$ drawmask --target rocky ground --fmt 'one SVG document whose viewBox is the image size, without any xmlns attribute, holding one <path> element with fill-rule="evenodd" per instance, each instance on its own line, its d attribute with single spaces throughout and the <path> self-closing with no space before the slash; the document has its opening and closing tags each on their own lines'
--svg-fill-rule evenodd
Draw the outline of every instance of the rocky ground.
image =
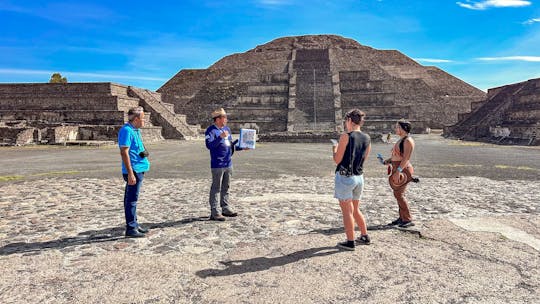
<svg viewBox="0 0 540 304">
<path fill-rule="evenodd" d="M 506 147 L 450 141 L 432 135 L 417 137 L 416 171 L 422 178 L 421 183 L 411 185 L 408 195 L 417 226 L 407 230 L 390 229 L 383 225 L 397 217 L 397 207 L 384 177 L 384 170 L 371 158 L 366 167 L 366 186 L 362 202 L 373 243 L 350 252 L 337 250 L 335 244 L 344 239 L 339 207 L 333 196 L 332 164 L 329 144 L 279 144 L 263 143 L 255 150 L 235 155 L 235 173 L 232 186 L 232 202 L 239 216 L 220 223 L 208 221 L 207 197 L 209 189 L 208 155 L 201 142 L 166 142 L 150 145 L 152 168 L 144 183 L 139 206 L 139 221 L 152 230 L 145 239 L 127 239 L 123 238 L 122 180 L 118 173 L 119 157 L 116 147 L 92 148 L 37 147 L 23 148 L 2 148 L 0 184 L 0 303 L 344 303 L 534 303 L 540 301 L 540 153 L 538 148 Z M 384 154 L 389 145 L 375 144 L 373 150 Z"/>
</svg>

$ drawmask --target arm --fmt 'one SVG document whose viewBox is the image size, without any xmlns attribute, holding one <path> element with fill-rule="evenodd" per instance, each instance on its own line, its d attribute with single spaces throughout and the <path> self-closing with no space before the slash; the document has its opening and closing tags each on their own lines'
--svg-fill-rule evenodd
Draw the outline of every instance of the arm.
<svg viewBox="0 0 540 304">
<path fill-rule="evenodd" d="M 128 173 L 128 185 L 133 185 L 136 183 L 136 179 L 133 171 L 131 165 L 129 154 L 129 147 L 122 146 L 120 149 L 120 155 Z"/>
<path fill-rule="evenodd" d="M 332 146 L 333 152 L 333 158 L 335 163 L 338 164 L 342 161 L 349 139 L 348 135 L 344 132 L 340 137 L 339 141 L 337 146 Z"/>
<path fill-rule="evenodd" d="M 208 132 L 207 133 L 205 136 L 205 143 L 207 148 L 211 150 L 218 147 L 221 142 L 221 134 L 220 136 L 216 136 L 215 130 L 214 132 L 213 130 Z"/>
</svg>

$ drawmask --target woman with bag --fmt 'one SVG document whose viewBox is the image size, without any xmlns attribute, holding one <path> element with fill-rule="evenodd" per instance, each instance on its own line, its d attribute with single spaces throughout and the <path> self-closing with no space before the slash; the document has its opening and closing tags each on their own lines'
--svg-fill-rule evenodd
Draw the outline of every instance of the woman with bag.
<svg viewBox="0 0 540 304">
<path fill-rule="evenodd" d="M 408 203 L 404 196 L 408 183 L 414 180 L 413 175 L 414 169 L 410 161 L 415 145 L 414 140 L 409 136 L 412 126 L 410 122 L 402 119 L 397 122 L 395 126 L 395 132 L 400 138 L 393 147 L 391 151 L 391 157 L 383 162 L 390 166 L 388 167 L 389 177 L 389 182 L 390 186 L 393 190 L 393 194 L 397 201 L 399 209 L 399 217 L 388 225 L 393 226 L 397 225 L 402 228 L 414 226 L 410 212 Z"/>
<path fill-rule="evenodd" d="M 363 165 L 369 154 L 371 148 L 369 135 L 361 131 L 361 127 L 364 123 L 365 119 L 365 113 L 357 109 L 353 109 L 345 114 L 345 126 L 348 133 L 341 134 L 338 144 L 333 146 L 333 159 L 337 165 L 335 176 L 335 193 L 334 197 L 338 199 L 341 208 L 347 241 L 338 243 L 338 247 L 347 250 L 355 250 L 354 227 L 355 220 L 362 234 L 356 241 L 356 243 L 366 245 L 370 244 L 370 239 L 367 233 L 367 228 L 364 217 L 359 208 L 360 198 L 363 191 L 364 182 L 363 173 Z"/>
</svg>

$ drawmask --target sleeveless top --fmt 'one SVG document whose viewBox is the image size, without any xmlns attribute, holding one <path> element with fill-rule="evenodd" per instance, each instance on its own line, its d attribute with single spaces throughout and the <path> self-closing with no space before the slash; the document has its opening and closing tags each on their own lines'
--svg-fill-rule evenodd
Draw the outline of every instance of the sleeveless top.
<svg viewBox="0 0 540 304">
<path fill-rule="evenodd" d="M 367 149 L 370 144 L 370 137 L 366 133 L 354 131 L 349 133 L 349 141 L 345 150 L 342 161 L 336 166 L 336 171 L 343 175 L 362 175 L 363 171 L 363 166 L 365 155 Z"/>
</svg>

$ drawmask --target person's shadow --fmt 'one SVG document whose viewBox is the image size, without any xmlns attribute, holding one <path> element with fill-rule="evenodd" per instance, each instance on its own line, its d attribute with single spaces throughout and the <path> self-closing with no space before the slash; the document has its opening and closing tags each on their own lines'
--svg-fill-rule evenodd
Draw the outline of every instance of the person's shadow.
<svg viewBox="0 0 540 304">
<path fill-rule="evenodd" d="M 43 250 L 50 249 L 63 249 L 68 247 L 94 243 L 110 242 L 124 239 L 124 227 L 113 227 L 99 230 L 91 230 L 79 233 L 77 236 L 42 242 L 27 243 L 25 242 L 17 242 L 8 244 L 0 248 L 0 256 L 9 255 L 19 253 L 38 253 Z M 199 221 L 208 221 L 208 217 L 191 217 L 182 220 L 158 223 L 142 223 L 141 225 L 150 229 L 174 227 L 183 225 Z"/>
<path fill-rule="evenodd" d="M 274 267 L 281 266 L 299 261 L 305 259 L 316 257 L 328 256 L 343 251 L 336 247 L 320 247 L 316 248 L 312 248 L 299 251 L 283 256 L 273 258 L 259 257 L 243 260 L 219 261 L 222 264 L 228 267 L 224 269 L 205 269 L 196 272 L 196 275 L 202 278 L 213 277 L 226 276 L 266 270 Z"/>
</svg>

